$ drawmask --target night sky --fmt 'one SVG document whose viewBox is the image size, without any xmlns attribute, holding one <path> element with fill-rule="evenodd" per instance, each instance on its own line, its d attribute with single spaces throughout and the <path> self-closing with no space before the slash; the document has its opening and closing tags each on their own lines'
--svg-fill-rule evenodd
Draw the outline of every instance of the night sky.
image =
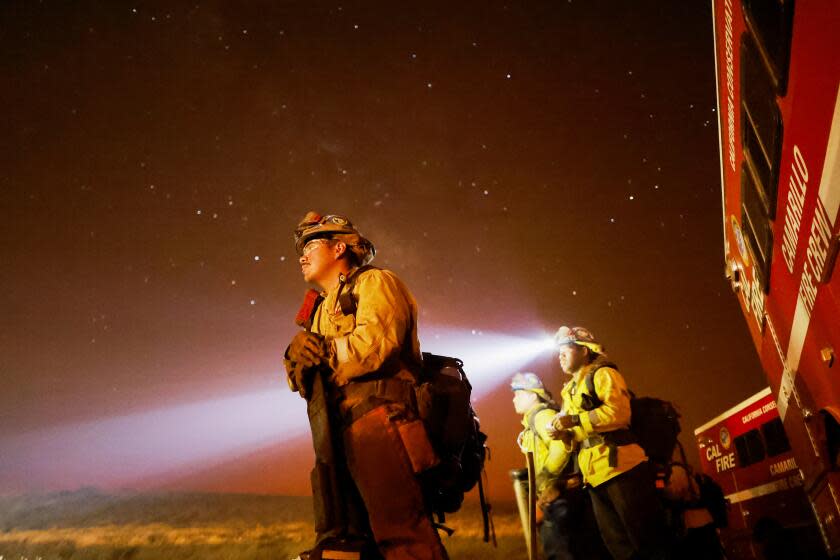
<svg viewBox="0 0 840 560">
<path fill-rule="evenodd" d="M 522 343 L 566 325 L 585 325 L 599 337 L 635 392 L 673 400 L 683 413 L 683 440 L 694 457 L 693 428 L 764 387 L 764 379 L 734 295 L 724 277 L 711 13 L 708 2 L 400 2 L 79 2 L 26 0 L 0 5 L 0 203 L 2 207 L 0 374 L 0 492 L 42 491 L 94 485 L 106 488 L 163 488 L 307 494 L 311 449 L 301 400 L 287 390 L 281 361 L 305 287 L 294 253 L 291 231 L 307 210 L 347 215 L 377 246 L 376 265 L 397 271 L 419 300 L 422 349 L 459 354 L 477 388 L 476 406 L 492 445 L 491 495 L 511 497 L 507 471 L 523 462 L 514 441 L 519 427 L 505 382 L 515 370 L 528 365 L 558 393 L 564 378 L 550 355 L 516 355 Z M 503 353 L 494 370 L 466 357 Z"/>
</svg>

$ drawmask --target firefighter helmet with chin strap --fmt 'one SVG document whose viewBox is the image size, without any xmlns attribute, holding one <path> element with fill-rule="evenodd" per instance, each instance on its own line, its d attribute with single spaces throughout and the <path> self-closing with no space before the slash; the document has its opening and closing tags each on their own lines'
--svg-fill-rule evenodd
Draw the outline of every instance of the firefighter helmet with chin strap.
<svg viewBox="0 0 840 560">
<path fill-rule="evenodd" d="M 315 212 L 308 212 L 296 228 L 294 236 L 295 240 L 295 247 L 298 255 L 302 255 L 304 246 L 311 240 L 321 238 L 338 240 L 344 242 L 348 248 L 357 258 L 361 266 L 369 264 L 375 256 L 375 246 L 359 232 L 348 219 L 342 216 L 332 214 L 323 216 Z"/>
</svg>

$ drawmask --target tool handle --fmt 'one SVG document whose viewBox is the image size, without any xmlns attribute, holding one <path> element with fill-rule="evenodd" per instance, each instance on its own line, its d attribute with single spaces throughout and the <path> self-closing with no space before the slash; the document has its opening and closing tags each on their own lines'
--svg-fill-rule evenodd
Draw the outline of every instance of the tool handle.
<svg viewBox="0 0 840 560">
<path fill-rule="evenodd" d="M 529 451 L 526 456 L 528 469 L 528 492 L 529 496 L 528 505 L 529 533 L 529 545 L 528 550 L 529 556 L 529 560 L 537 560 L 537 525 L 536 508 L 537 496 L 535 468 L 535 461 L 533 452 Z"/>
</svg>

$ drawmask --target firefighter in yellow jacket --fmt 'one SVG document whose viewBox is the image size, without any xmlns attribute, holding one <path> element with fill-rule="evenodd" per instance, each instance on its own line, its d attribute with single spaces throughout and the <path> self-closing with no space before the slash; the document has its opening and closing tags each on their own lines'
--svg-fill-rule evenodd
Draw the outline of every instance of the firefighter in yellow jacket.
<svg viewBox="0 0 840 560">
<path fill-rule="evenodd" d="M 524 372 L 513 375 L 510 386 L 514 393 L 513 402 L 515 411 L 522 416 L 523 429 L 517 440 L 523 453 L 533 452 L 536 477 L 537 504 L 542 513 L 542 521 L 539 528 L 540 539 L 545 560 L 606 560 L 610 557 L 597 530 L 589 496 L 583 487 L 583 482 L 575 467 L 574 455 L 562 442 L 551 438 L 551 421 L 559 408 L 537 374 Z"/>
<path fill-rule="evenodd" d="M 562 411 L 552 419 L 553 437 L 563 442 L 567 450 L 577 449 L 579 469 L 589 489 L 595 514 L 604 542 L 616 560 L 668 557 L 667 535 L 662 507 L 655 489 L 655 474 L 629 428 L 631 419 L 630 394 L 623 377 L 604 354 L 601 346 L 588 329 L 561 327 L 555 336 L 561 368 L 573 378 L 562 389 Z"/>
<path fill-rule="evenodd" d="M 426 513 L 422 492 L 416 474 L 433 465 L 436 459 L 412 404 L 413 385 L 422 361 L 417 334 L 417 304 L 405 285 L 392 272 L 367 266 L 374 256 L 373 244 L 361 235 L 347 218 L 334 215 L 323 216 L 310 212 L 295 230 L 295 241 L 304 280 L 321 287 L 323 299 L 314 315 L 310 330 L 297 333 L 285 354 L 290 388 L 300 391 L 317 368 L 322 368 L 327 405 L 339 469 L 341 499 L 348 500 L 344 507 L 354 508 L 353 496 L 358 497 L 348 525 L 334 528 L 323 522 L 317 527 L 319 543 L 329 538 L 362 536 L 372 539 L 384 559 L 443 559 L 448 558 L 430 516 Z M 330 500 L 317 494 L 325 490 L 317 485 L 318 472 L 312 471 L 317 517 L 330 519 L 330 512 L 318 512 L 318 507 L 329 507 Z M 314 435 L 316 428 L 309 412 Z"/>
</svg>

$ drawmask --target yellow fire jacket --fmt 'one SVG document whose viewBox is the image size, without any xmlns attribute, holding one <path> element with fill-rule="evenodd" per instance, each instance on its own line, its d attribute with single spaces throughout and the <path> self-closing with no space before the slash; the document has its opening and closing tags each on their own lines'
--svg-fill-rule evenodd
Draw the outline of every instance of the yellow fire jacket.
<svg viewBox="0 0 840 560">
<path fill-rule="evenodd" d="M 580 425 L 573 428 L 574 444 L 578 449 L 578 460 L 581 473 L 586 483 L 596 486 L 634 467 L 647 459 L 644 450 L 637 444 L 620 445 L 617 449 L 617 460 L 615 466 L 610 466 L 609 456 L 610 452 L 609 446 L 603 442 L 590 445 L 602 433 L 629 428 L 631 412 L 629 391 L 623 378 L 617 370 L 611 367 L 601 367 L 605 361 L 599 358 L 576 373 L 571 381 L 566 384 L 561 391 L 562 405 L 565 414 L 580 416 Z M 590 411 L 583 410 L 583 395 L 588 394 L 585 379 L 590 372 L 597 369 L 594 378 L 594 388 L 601 405 Z M 571 446 L 565 446 L 567 451 L 571 451 Z"/>
<path fill-rule="evenodd" d="M 548 433 L 547 426 L 557 412 L 549 408 L 538 409 L 544 406 L 541 402 L 532 407 L 523 415 L 522 424 L 524 428 L 518 438 L 518 443 L 523 453 L 533 452 L 537 482 L 537 491 L 541 494 L 555 482 L 568 462 L 570 455 L 570 450 L 565 447 L 561 441 L 552 439 Z M 529 421 L 533 414 L 533 430 Z"/>
<path fill-rule="evenodd" d="M 409 290 L 395 274 L 389 271 L 371 267 L 350 271 L 346 281 L 331 291 L 322 293 L 324 299 L 318 308 L 313 321 L 312 332 L 324 336 L 328 350 L 328 364 L 331 371 L 329 382 L 339 387 L 362 378 L 395 378 L 413 382 L 422 360 L 417 332 L 417 305 Z M 356 312 L 346 314 L 342 312 L 338 297 L 347 290 L 349 285 Z M 294 364 L 286 359 L 286 371 L 293 372 Z"/>
</svg>

